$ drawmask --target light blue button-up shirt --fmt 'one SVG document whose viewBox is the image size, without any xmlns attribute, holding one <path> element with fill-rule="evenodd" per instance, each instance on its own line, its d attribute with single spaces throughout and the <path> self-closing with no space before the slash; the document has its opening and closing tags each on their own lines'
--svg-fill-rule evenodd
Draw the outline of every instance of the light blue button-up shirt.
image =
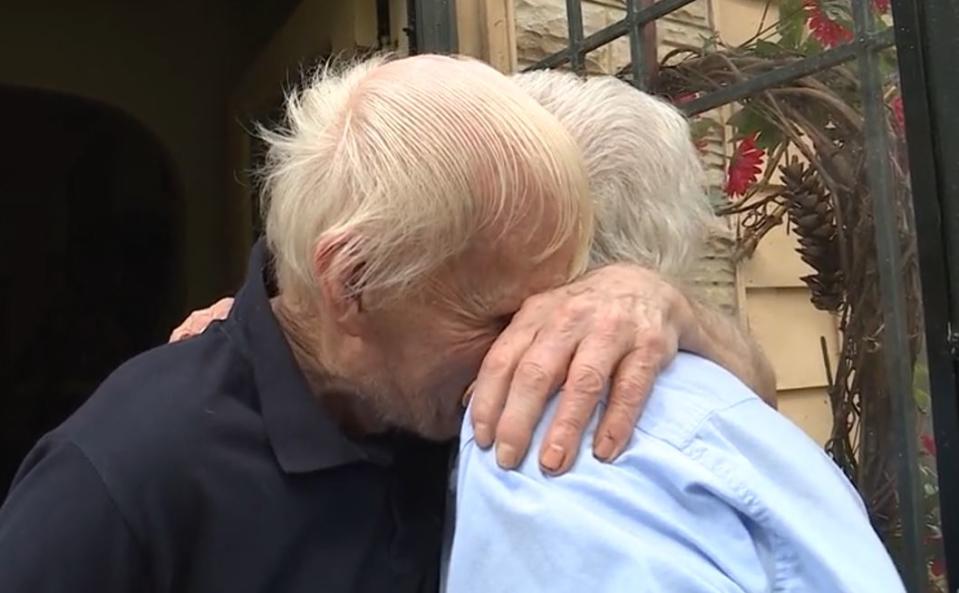
<svg viewBox="0 0 959 593">
<path fill-rule="evenodd" d="M 860 497 L 834 463 L 800 429 L 768 406 L 727 371 L 701 358 L 681 353 L 658 380 L 628 448 L 614 464 L 599 463 L 590 453 L 597 412 L 571 472 L 558 478 L 544 476 L 537 465 L 537 453 L 555 408 L 555 398 L 535 434 L 530 454 L 518 471 L 504 472 L 496 466 L 494 452 L 481 450 L 474 442 L 470 421 L 464 421 L 457 472 L 455 533 L 446 578 L 448 593 L 475 593 L 721 592 L 796 591 L 878 593 L 904 591 L 897 572 L 870 525 Z"/>
</svg>

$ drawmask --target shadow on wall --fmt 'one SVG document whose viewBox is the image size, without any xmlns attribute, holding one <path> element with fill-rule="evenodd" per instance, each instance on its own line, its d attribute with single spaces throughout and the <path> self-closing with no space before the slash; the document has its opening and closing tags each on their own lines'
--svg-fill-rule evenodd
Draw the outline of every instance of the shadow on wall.
<svg viewBox="0 0 959 593">
<path fill-rule="evenodd" d="M 38 438 L 73 412 L 117 365 L 133 355 L 164 341 L 181 308 L 182 276 L 176 251 L 181 241 L 181 191 L 169 158 L 161 145 L 141 124 L 115 108 L 62 94 L 0 85 L 0 112 L 4 117 L 4 131 L 0 153 L 0 282 L 0 395 L 0 498 L 22 459 Z"/>
</svg>

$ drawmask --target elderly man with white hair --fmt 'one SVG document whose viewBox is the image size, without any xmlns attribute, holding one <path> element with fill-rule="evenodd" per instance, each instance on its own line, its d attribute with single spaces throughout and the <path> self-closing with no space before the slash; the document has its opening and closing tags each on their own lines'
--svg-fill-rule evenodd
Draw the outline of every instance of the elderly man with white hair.
<svg viewBox="0 0 959 593">
<path fill-rule="evenodd" d="M 524 461 L 516 471 L 502 471 L 491 452 L 478 447 L 470 421 L 463 424 L 456 478 L 455 532 L 445 590 L 456 593 L 702 591 L 902 592 L 902 582 L 868 519 L 860 497 L 836 465 L 812 441 L 729 372 L 703 358 L 683 352 L 661 373 L 625 450 L 614 463 L 603 463 L 582 450 L 570 471 L 560 477 L 545 475 L 533 460 Z M 580 79 L 570 74 L 540 71 L 513 78 L 563 123 L 583 150 L 594 204 L 597 230 L 590 253 L 591 267 L 626 261 L 650 266 L 674 278 L 688 278 L 695 254 L 711 224 L 698 161 L 684 118 L 671 107 L 613 78 Z M 552 401 L 534 434 L 533 443 L 540 446 L 557 405 Z M 586 435 L 596 434 L 598 418 L 593 418 Z"/>
<path fill-rule="evenodd" d="M 264 133 L 269 147 L 265 214 L 268 251 L 254 248 L 247 279 L 226 322 L 196 338 L 150 351 L 120 366 L 73 416 L 41 439 L 22 464 L 0 513 L 0 587 L 6 593 L 99 592 L 415 592 L 436 590 L 450 441 L 460 429 L 460 400 L 494 338 L 525 299 L 576 278 L 586 263 L 594 218 L 579 149 L 557 119 L 505 77 L 479 62 L 432 55 L 391 61 L 374 59 L 322 74 L 289 99 L 285 128 Z"/>
</svg>

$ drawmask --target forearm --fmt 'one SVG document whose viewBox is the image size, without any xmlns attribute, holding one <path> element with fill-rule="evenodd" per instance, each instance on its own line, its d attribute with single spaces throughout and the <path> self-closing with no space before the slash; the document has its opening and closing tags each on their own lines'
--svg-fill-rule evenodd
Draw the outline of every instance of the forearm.
<svg viewBox="0 0 959 593">
<path fill-rule="evenodd" d="M 690 327 L 680 339 L 680 348 L 713 361 L 735 375 L 745 384 L 762 398 L 766 403 L 775 408 L 777 404 L 777 390 L 775 373 L 772 366 L 759 345 L 740 324 L 737 320 L 709 305 L 699 302 L 693 298 L 688 298 L 694 321 Z"/>
</svg>

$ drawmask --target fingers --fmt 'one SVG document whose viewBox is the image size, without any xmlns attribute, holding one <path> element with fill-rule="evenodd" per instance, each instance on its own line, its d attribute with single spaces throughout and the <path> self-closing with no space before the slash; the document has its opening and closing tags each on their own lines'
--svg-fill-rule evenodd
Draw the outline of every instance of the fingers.
<svg viewBox="0 0 959 593">
<path fill-rule="evenodd" d="M 176 342 L 198 335 L 203 332 L 212 320 L 209 308 L 191 313 L 183 323 L 173 331 L 170 337 L 170 342 Z"/>
<path fill-rule="evenodd" d="M 496 439 L 498 464 L 507 469 L 515 468 L 524 457 L 546 403 L 558 384 L 564 384 L 560 402 L 540 451 L 540 465 L 544 471 L 555 474 L 566 472 L 572 465 L 596 405 L 610 385 L 609 403 L 594 438 L 594 456 L 603 460 L 614 460 L 627 444 L 658 373 L 676 354 L 679 334 L 688 323 L 676 318 L 678 292 L 651 271 L 633 267 L 593 274 L 572 285 L 528 299 L 512 323 L 493 346 L 483 364 L 475 385 L 472 415 L 477 445 L 490 447 Z M 622 275 L 631 271 L 629 282 Z"/>
<path fill-rule="evenodd" d="M 538 336 L 523 355 L 515 370 L 509 389 L 509 393 L 496 429 L 496 450 L 498 464 L 505 469 L 512 469 L 518 466 L 526 454 L 536 426 L 543 415 L 546 403 L 562 382 L 577 343 L 568 336 L 551 336 L 546 334 Z"/>
<path fill-rule="evenodd" d="M 675 354 L 668 346 L 659 346 L 657 341 L 653 341 L 650 345 L 633 351 L 621 361 L 613 377 L 612 384 L 607 406 L 594 437 L 594 456 L 599 460 L 608 462 L 615 460 L 627 445 L 632 435 L 638 419 L 644 408 L 658 374 L 672 359 Z"/>
<path fill-rule="evenodd" d="M 617 335 L 614 327 L 590 334 L 579 346 L 569 366 L 568 376 L 559 397 L 558 407 L 540 451 L 540 465 L 546 473 L 559 474 L 568 471 L 574 462 L 582 439 L 597 404 L 607 391 L 608 379 L 612 375 L 617 363 L 630 350 L 629 334 Z"/>
<path fill-rule="evenodd" d="M 232 307 L 234 299 L 230 297 L 224 297 L 208 308 L 196 311 L 190 314 L 184 322 L 172 332 L 168 342 L 177 342 L 203 333 L 210 324 L 216 320 L 222 320 L 227 318 Z"/>
<path fill-rule="evenodd" d="M 228 317 L 233 305 L 234 301 L 233 297 L 224 297 L 211 306 L 208 311 L 210 312 L 210 323 L 213 320 L 224 320 Z"/>
<path fill-rule="evenodd" d="M 517 326 L 515 320 L 496 340 L 484 359 L 477 377 L 472 386 L 471 408 L 471 417 L 473 424 L 475 442 L 482 448 L 489 448 L 493 443 L 495 431 L 505 404 L 514 370 L 520 359 L 535 337 L 535 329 Z"/>
<path fill-rule="evenodd" d="M 194 334 L 190 333 L 187 327 L 185 322 L 184 324 L 174 329 L 169 338 L 168 343 L 178 342 L 193 336 Z"/>
</svg>

